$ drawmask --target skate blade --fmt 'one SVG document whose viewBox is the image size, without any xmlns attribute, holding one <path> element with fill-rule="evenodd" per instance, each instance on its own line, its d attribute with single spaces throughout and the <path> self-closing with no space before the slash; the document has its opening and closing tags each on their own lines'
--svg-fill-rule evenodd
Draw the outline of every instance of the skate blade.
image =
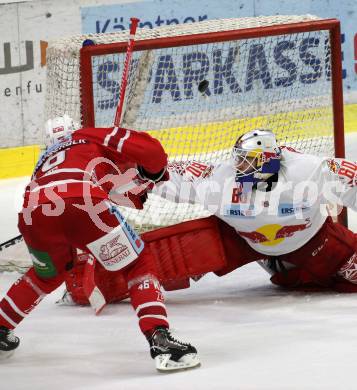
<svg viewBox="0 0 357 390">
<path fill-rule="evenodd" d="M 171 360 L 171 354 L 164 354 L 158 355 L 155 359 L 156 369 L 160 372 L 170 372 L 188 369 L 200 366 L 200 361 L 198 355 L 194 353 L 182 356 L 179 361 L 175 361 Z"/>
<path fill-rule="evenodd" d="M 15 350 L 10 350 L 12 351 L 0 351 L 0 360 L 5 360 L 11 357 L 15 352 Z"/>
</svg>

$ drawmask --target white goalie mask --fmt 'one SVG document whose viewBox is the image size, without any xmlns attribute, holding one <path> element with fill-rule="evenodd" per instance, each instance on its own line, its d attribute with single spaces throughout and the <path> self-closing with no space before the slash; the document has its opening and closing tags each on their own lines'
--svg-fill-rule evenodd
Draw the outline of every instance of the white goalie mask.
<svg viewBox="0 0 357 390">
<path fill-rule="evenodd" d="M 278 172 L 280 168 L 281 151 L 277 143 L 275 135 L 272 131 L 264 129 L 255 129 L 257 130 L 250 131 L 238 138 L 232 152 L 232 156 L 235 162 L 236 174 L 236 181 L 241 182 L 251 182 L 255 183 L 266 180 L 270 177 Z"/>
<path fill-rule="evenodd" d="M 66 113 L 62 116 L 57 117 L 48 120 L 45 124 L 45 142 L 46 146 L 50 146 L 58 142 L 60 142 L 66 137 L 79 128 L 79 125 L 72 120 Z"/>
</svg>

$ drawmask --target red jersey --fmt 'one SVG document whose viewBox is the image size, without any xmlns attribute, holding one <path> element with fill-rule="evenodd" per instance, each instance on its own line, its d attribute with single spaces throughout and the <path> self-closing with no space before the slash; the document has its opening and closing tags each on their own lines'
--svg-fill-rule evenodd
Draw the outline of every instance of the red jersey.
<svg viewBox="0 0 357 390">
<path fill-rule="evenodd" d="M 86 128 L 75 131 L 65 140 L 50 147 L 40 158 L 35 168 L 31 181 L 25 191 L 25 206 L 30 201 L 32 206 L 53 201 L 55 196 L 62 198 L 68 198 L 88 196 L 95 198 L 105 199 L 114 185 L 110 178 L 138 165 L 150 173 L 159 173 L 167 164 L 167 156 L 160 143 L 145 132 L 139 132 L 128 129 L 111 127 L 112 128 Z"/>
</svg>

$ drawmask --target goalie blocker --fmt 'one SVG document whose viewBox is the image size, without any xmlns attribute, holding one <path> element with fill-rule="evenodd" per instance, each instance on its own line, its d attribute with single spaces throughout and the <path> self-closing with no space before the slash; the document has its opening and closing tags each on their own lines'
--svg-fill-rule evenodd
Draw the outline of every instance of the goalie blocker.
<svg viewBox="0 0 357 390">
<path fill-rule="evenodd" d="M 141 236 L 152 253 L 152 266 L 165 290 L 176 290 L 190 287 L 190 278 L 197 280 L 206 273 L 213 272 L 218 276 L 222 276 L 250 262 L 257 261 L 269 268 L 272 282 L 282 287 L 309 290 L 332 289 L 342 292 L 357 292 L 357 276 L 349 271 L 355 266 L 357 244 L 355 234 L 341 225 L 336 224 L 329 218 L 317 234 L 304 247 L 283 256 L 269 258 L 255 251 L 236 233 L 234 229 L 215 216 L 186 222 L 146 233 Z M 66 286 L 76 304 L 92 304 L 98 314 L 105 304 L 120 301 L 128 297 L 128 291 L 124 276 L 121 271 L 109 272 L 100 265 L 88 259 L 90 255 L 83 253 L 78 256 L 75 267 L 67 275 Z"/>
</svg>

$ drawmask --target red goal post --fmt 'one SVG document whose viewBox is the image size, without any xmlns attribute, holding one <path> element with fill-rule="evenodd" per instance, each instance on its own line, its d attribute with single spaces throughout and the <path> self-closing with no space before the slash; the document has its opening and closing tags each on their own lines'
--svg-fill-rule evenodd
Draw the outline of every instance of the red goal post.
<svg viewBox="0 0 357 390">
<path fill-rule="evenodd" d="M 169 26 L 152 29 L 138 29 L 136 38 L 124 112 L 123 126 L 149 132 L 161 141 L 172 160 L 196 160 L 215 162 L 228 158 L 236 138 L 242 133 L 256 127 L 268 127 L 275 131 L 280 142 L 309 153 L 344 157 L 344 133 L 340 22 L 335 19 L 322 19 L 310 15 L 300 16 L 278 16 L 205 21 L 192 24 Z M 48 83 L 46 117 L 67 113 L 84 126 L 112 126 L 118 101 L 121 75 L 127 46 L 128 32 L 107 34 L 97 34 L 75 37 L 50 44 L 48 50 Z M 177 206 L 151 196 L 143 212 L 130 212 L 129 219 L 141 231 L 207 215 L 200 207 L 186 204 Z M 208 88 L 203 93 L 198 90 L 201 81 L 207 81 Z M 93 39 L 94 45 L 80 47 L 85 39 Z"/>
</svg>

